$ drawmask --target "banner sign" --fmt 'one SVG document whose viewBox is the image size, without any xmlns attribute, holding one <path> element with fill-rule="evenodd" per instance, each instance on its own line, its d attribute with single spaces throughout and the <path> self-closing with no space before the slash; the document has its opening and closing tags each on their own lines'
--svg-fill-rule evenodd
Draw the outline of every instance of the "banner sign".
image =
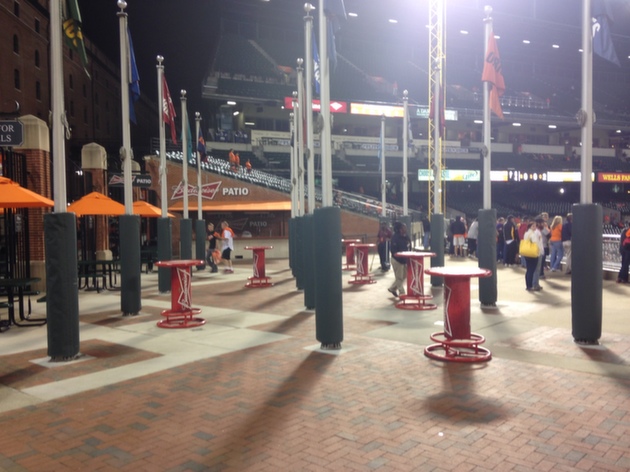
<svg viewBox="0 0 630 472">
<path fill-rule="evenodd" d="M 146 188 L 151 187 L 152 183 L 152 179 L 150 174 L 132 174 L 131 178 L 133 187 L 139 187 Z M 124 179 L 123 174 L 117 173 L 111 173 L 108 185 L 114 187 L 120 187 L 124 186 Z"/>
</svg>

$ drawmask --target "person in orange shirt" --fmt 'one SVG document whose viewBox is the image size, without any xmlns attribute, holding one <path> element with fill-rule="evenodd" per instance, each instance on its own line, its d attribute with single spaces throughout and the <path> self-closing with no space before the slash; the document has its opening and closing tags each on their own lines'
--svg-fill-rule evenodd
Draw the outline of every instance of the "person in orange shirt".
<svg viewBox="0 0 630 472">
<path fill-rule="evenodd" d="M 234 171 L 237 172 L 240 170 L 240 156 L 238 152 L 236 152 L 235 155 L 235 166 Z"/>
<path fill-rule="evenodd" d="M 552 221 L 550 228 L 550 269 L 552 273 L 560 270 L 561 263 L 564 253 L 563 254 L 562 235 L 562 216 L 555 216 Z"/>
<path fill-rule="evenodd" d="M 249 159 L 246 160 L 245 166 L 247 173 L 250 173 L 252 171 L 252 167 L 251 163 Z"/>
<path fill-rule="evenodd" d="M 236 167 L 236 154 L 235 154 L 233 149 L 230 149 L 229 151 L 228 158 L 230 167 L 232 171 L 235 171 Z"/>
</svg>

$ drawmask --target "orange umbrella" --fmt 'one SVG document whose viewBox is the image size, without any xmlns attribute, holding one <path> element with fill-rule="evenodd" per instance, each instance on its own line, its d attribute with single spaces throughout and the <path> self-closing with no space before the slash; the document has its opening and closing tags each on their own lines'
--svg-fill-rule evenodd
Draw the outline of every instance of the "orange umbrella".
<svg viewBox="0 0 630 472">
<path fill-rule="evenodd" d="M 17 183 L 5 177 L 0 177 L 0 207 L 5 208 L 23 208 L 46 207 L 54 207 L 54 202 L 47 198 L 21 186 Z"/>
<path fill-rule="evenodd" d="M 133 202 L 133 214 L 138 215 L 142 217 L 153 217 L 157 218 L 162 216 L 162 212 L 161 209 L 142 200 Z M 167 217 L 175 217 L 171 213 L 167 213 Z"/>
<path fill-rule="evenodd" d="M 125 214 L 125 206 L 98 192 L 92 192 L 69 205 L 66 211 L 75 213 L 77 216 L 90 215 L 95 215 L 116 216 Z"/>
</svg>

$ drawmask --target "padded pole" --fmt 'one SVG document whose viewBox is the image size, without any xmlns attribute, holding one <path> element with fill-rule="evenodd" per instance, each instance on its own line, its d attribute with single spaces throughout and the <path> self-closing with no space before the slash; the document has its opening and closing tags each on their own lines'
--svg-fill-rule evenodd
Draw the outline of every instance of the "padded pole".
<svg viewBox="0 0 630 472">
<path fill-rule="evenodd" d="M 321 344 L 323 349 L 340 349 L 343 338 L 343 308 L 341 259 L 342 255 L 341 242 L 341 213 L 339 207 L 325 207 L 314 210 L 314 227 L 320 229 L 314 239 L 314 250 L 317 255 L 315 259 L 315 282 L 316 294 L 315 298 L 316 316 L 316 338 Z"/>
<path fill-rule="evenodd" d="M 296 287 L 299 291 L 304 289 L 304 259 L 302 255 L 302 252 L 304 244 L 304 230 L 303 217 L 295 217 L 293 226 L 295 234 L 293 240 L 293 264 L 295 273 Z"/>
<path fill-rule="evenodd" d="M 188 218 L 183 218 L 180 222 L 180 260 L 188 260 L 192 259 L 192 220 Z"/>
<path fill-rule="evenodd" d="M 141 309 L 141 262 L 140 239 L 140 217 L 136 215 L 120 215 L 119 220 L 120 244 L 121 278 L 121 310 L 124 315 L 137 315 Z"/>
<path fill-rule="evenodd" d="M 314 266 L 315 262 L 314 235 L 315 228 L 312 214 L 308 214 L 303 217 L 303 224 L 304 228 L 303 235 L 303 239 L 304 243 L 302 247 L 304 274 L 304 304 L 307 309 L 314 309 L 316 301 L 315 294 L 315 270 Z"/>
<path fill-rule="evenodd" d="M 582 344 L 597 344 L 602 332 L 602 262 L 602 240 L 601 223 L 603 219 L 603 212 L 601 206 L 596 204 L 575 204 L 572 208 L 573 217 L 572 246 L 571 292 L 572 298 L 571 304 L 572 312 L 572 334 L 575 342 Z"/>
<path fill-rule="evenodd" d="M 288 240 L 289 248 L 289 266 L 291 269 L 292 276 L 296 278 L 296 273 L 294 265 L 294 255 L 295 241 L 294 243 L 295 235 L 295 218 L 290 218 L 288 222 L 288 226 L 289 236 Z"/>
<path fill-rule="evenodd" d="M 444 237 L 445 233 L 444 228 L 444 214 L 433 214 L 431 218 L 431 252 L 435 252 L 436 256 L 431 258 L 431 267 L 440 267 L 444 266 Z M 443 277 L 431 276 L 431 284 L 435 287 L 443 286 Z"/>
<path fill-rule="evenodd" d="M 78 292 L 78 271 L 76 225 L 76 217 L 74 213 L 50 213 L 44 215 L 45 246 L 46 254 L 46 297 L 48 354 L 53 361 L 73 360 L 79 353 L 79 315 Z"/>
<path fill-rule="evenodd" d="M 495 209 L 483 209 L 478 211 L 478 222 L 479 228 L 477 254 L 478 256 L 478 266 L 481 268 L 491 270 L 492 274 L 490 277 L 483 277 L 479 279 L 479 299 L 482 306 L 496 306 L 498 294 L 497 285 L 497 250 L 496 246 L 497 242 L 496 231 L 497 214 Z"/>
<path fill-rule="evenodd" d="M 172 222 L 170 218 L 163 218 L 159 217 L 157 221 L 158 244 L 157 251 L 158 260 L 163 261 L 172 260 Z M 169 292 L 171 288 L 171 269 L 167 267 L 158 267 L 158 286 L 159 292 L 164 293 Z"/>
<path fill-rule="evenodd" d="M 196 235 L 195 244 L 195 259 L 197 259 L 205 261 L 206 245 L 206 225 L 204 220 L 200 219 L 195 220 L 195 237 Z M 195 267 L 199 270 L 203 270 L 207 264 L 203 264 Z"/>
</svg>

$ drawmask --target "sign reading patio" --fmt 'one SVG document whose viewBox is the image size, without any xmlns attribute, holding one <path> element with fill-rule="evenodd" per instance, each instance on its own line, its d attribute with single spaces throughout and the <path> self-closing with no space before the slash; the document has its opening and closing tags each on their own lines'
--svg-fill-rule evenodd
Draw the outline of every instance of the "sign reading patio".
<svg viewBox="0 0 630 472">
<path fill-rule="evenodd" d="M 132 187 L 140 187 L 147 188 L 152 185 L 152 179 L 150 174 L 132 174 Z M 110 173 L 110 177 L 108 185 L 114 187 L 120 187 L 124 186 L 124 178 L 122 174 L 118 173 Z"/>
<path fill-rule="evenodd" d="M 11 121 L 0 121 L 0 146 L 12 147 L 15 146 L 21 146 L 23 143 L 23 127 L 22 123 L 16 120 Z"/>
</svg>

